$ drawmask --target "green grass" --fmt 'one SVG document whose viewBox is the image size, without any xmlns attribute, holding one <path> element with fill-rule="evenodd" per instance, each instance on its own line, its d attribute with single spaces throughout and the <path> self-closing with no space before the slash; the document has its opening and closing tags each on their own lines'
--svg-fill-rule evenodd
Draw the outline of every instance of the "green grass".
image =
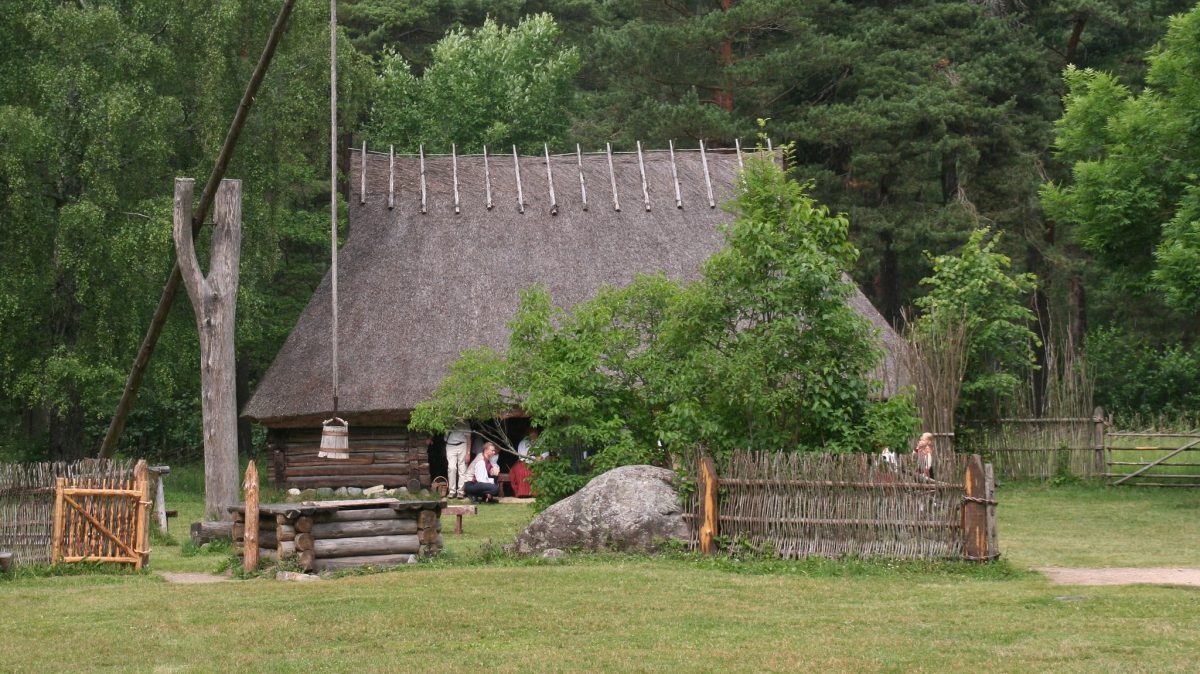
<svg viewBox="0 0 1200 674">
<path fill-rule="evenodd" d="M 446 534 L 447 556 L 440 561 L 387 572 L 300 584 L 255 580 L 196 586 L 170 585 L 153 575 L 25 576 L 0 584 L 0 633 L 5 635 L 0 671 L 266 671 L 564 671 L 799 671 L 1193 671 L 1200 644 L 1200 590 L 1141 586 L 1090 588 L 1052 586 L 1026 568 L 1043 565 L 1199 565 L 1200 495 L 1164 491 L 1010 485 L 999 490 L 1000 535 L 1006 562 L 998 565 L 869 561 L 703 559 L 678 553 L 657 557 L 590 555 L 556 561 L 514 559 L 495 550 L 533 515 L 526 505 L 481 506 L 479 515 L 465 518 L 465 535 Z M 157 546 L 151 559 L 156 570 L 207 570 L 223 555 L 182 556 L 180 546 Z M 187 522 L 203 510 L 200 498 L 168 494 L 182 518 L 172 523 L 182 540 Z"/>
</svg>

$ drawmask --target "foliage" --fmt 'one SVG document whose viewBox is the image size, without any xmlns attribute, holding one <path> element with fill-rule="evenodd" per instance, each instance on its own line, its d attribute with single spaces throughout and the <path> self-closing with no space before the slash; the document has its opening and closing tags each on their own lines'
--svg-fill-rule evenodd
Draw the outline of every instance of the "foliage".
<svg viewBox="0 0 1200 674">
<path fill-rule="evenodd" d="M 1200 408 L 1200 348 L 1187 348 L 1180 344 L 1156 345 L 1151 341 L 1110 326 L 1094 330 L 1088 335 L 1087 351 L 1096 382 L 1096 403 L 1116 413 L 1126 422 L 1137 415 L 1149 419 L 1185 415 Z"/>
<path fill-rule="evenodd" d="M 1200 65 L 1200 8 L 1173 18 L 1161 46 L 1149 54 L 1148 88 L 1138 95 L 1111 75 L 1093 70 L 1068 69 L 1064 77 L 1069 89 L 1064 115 L 1057 125 L 1057 151 L 1072 167 L 1072 183 L 1060 185 L 1048 184 L 1043 190 L 1048 215 L 1071 225 L 1082 246 L 1112 274 L 1109 282 L 1136 293 L 1158 290 L 1167 304 L 1191 316 L 1200 310 L 1200 197 L 1196 181 L 1200 170 L 1200 145 L 1193 130 L 1200 121 L 1200 87 L 1194 75 Z"/>
<path fill-rule="evenodd" d="M 967 359 L 960 406 L 967 414 L 990 414 L 996 412 L 998 404 L 1014 397 L 1021 382 L 1020 375 L 1035 364 L 1033 349 L 1039 340 L 1029 327 L 1033 315 L 1026 302 L 1037 280 L 1032 274 L 1013 274 L 1009 257 L 995 251 L 999 234 L 991 238 L 989 229 L 981 228 L 974 231 L 957 255 L 931 256 L 933 275 L 922 280 L 930 292 L 916 303 L 929 314 L 964 317 L 967 324 Z"/>
<path fill-rule="evenodd" d="M 559 144 L 568 126 L 573 95 L 572 82 L 581 67 L 578 50 L 561 45 L 561 33 L 553 18 L 545 13 L 524 18 L 514 27 L 504 27 L 489 19 L 478 30 L 452 30 L 432 48 L 432 61 L 420 76 L 414 75 L 410 64 L 395 51 L 384 51 L 381 56 L 379 78 L 366 135 L 375 145 L 395 144 L 405 151 L 416 151 L 422 143 L 428 151 L 449 152 L 453 142 L 461 152 L 480 152 L 485 145 L 503 149 L 512 145 L 535 147 L 544 142 Z"/>
</svg>

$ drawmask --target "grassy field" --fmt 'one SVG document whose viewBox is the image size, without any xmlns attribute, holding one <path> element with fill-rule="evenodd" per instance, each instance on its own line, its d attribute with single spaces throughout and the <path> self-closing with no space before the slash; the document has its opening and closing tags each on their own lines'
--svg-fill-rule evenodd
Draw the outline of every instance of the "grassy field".
<svg viewBox="0 0 1200 674">
<path fill-rule="evenodd" d="M 0 582 L 1 672 L 90 670 L 187 672 L 226 671 L 458 671 L 483 668 L 495 671 L 733 671 L 818 669 L 838 671 L 1195 671 L 1195 654 L 1200 652 L 1200 590 L 1191 587 L 1054 587 L 1027 568 L 1044 565 L 1200 565 L 1200 494 L 1161 491 L 1015 485 L 1001 488 L 1000 535 L 1007 562 L 989 567 L 949 564 L 703 560 L 683 555 L 655 558 L 598 555 L 572 558 L 563 563 L 511 560 L 486 544 L 506 541 L 532 514 L 526 506 L 482 506 L 461 537 L 447 535 L 447 559 L 396 571 L 300 584 L 258 580 L 191 586 L 167 584 L 154 575 L 26 577 Z M 220 555 L 183 556 L 182 546 L 158 545 L 152 554 L 155 570 L 209 570 L 220 561 Z M 168 496 L 185 521 L 202 509 L 199 497 L 176 493 Z"/>
</svg>

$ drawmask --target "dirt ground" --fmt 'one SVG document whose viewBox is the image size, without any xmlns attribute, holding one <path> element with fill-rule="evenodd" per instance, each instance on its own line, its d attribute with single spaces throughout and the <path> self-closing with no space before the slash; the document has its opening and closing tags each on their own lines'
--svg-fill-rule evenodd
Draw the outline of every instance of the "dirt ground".
<svg viewBox="0 0 1200 674">
<path fill-rule="evenodd" d="M 1119 585 L 1142 584 L 1176 585 L 1200 587 L 1200 568 L 1162 567 L 1138 568 L 1121 567 L 1109 568 L 1083 568 L 1041 567 L 1036 570 L 1047 576 L 1053 583 L 1061 585 Z"/>
</svg>

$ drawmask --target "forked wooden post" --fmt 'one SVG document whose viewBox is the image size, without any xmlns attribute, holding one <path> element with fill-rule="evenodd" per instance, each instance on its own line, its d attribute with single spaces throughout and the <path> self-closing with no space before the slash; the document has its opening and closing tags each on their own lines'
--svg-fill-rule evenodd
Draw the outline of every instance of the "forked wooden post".
<svg viewBox="0 0 1200 674">
<path fill-rule="evenodd" d="M 962 515 L 962 527 L 964 542 L 964 559 L 976 561 L 987 561 L 996 558 L 996 551 L 992 549 L 993 534 L 989 529 L 989 524 L 994 523 L 994 492 L 990 485 L 981 457 L 973 454 L 968 461 L 964 476 L 965 493 L 963 498 Z"/>
<path fill-rule="evenodd" d="M 703 521 L 699 533 L 699 539 L 700 549 L 703 554 L 710 555 L 715 553 L 715 538 L 719 535 L 718 504 L 718 489 L 719 485 L 714 463 L 709 455 L 702 454 L 700 461 L 701 484 Z"/>
<path fill-rule="evenodd" d="M 54 513 L 53 518 L 53 549 L 51 563 L 58 563 L 63 558 L 63 549 L 64 519 L 65 515 L 64 506 L 64 491 L 67 482 L 66 478 L 59 477 L 56 481 Z"/>
<path fill-rule="evenodd" d="M 258 566 L 259 537 L 259 508 L 258 475 L 255 462 L 251 459 L 246 470 L 243 483 L 245 512 L 244 527 L 244 571 L 254 571 Z"/>
<path fill-rule="evenodd" d="M 135 542 L 134 551 L 136 555 L 135 568 L 140 569 L 144 567 L 149 558 L 149 510 L 152 503 L 150 492 L 149 468 L 147 463 L 144 459 L 138 461 L 134 469 L 134 489 L 141 494 L 138 498 L 135 517 L 136 521 Z"/>
<path fill-rule="evenodd" d="M 1105 438 L 1104 409 L 1098 405 L 1094 410 L 1093 417 L 1093 445 L 1095 452 L 1095 470 L 1097 475 L 1103 476 L 1107 468 L 1107 459 L 1105 453 Z"/>
</svg>

